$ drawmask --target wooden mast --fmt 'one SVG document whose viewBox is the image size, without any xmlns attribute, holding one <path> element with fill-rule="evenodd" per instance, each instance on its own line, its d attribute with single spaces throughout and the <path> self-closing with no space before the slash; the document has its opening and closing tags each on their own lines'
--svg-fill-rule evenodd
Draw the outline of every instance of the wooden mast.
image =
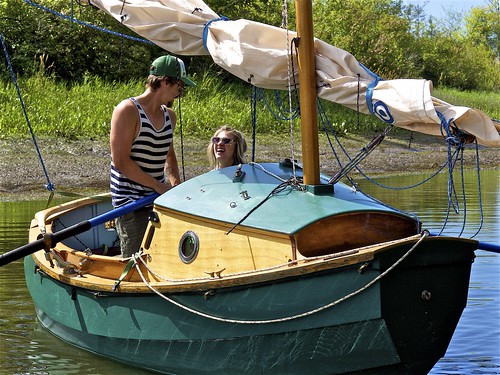
<svg viewBox="0 0 500 375">
<path fill-rule="evenodd" d="M 304 174 L 304 185 L 320 185 L 319 157 L 319 150 L 316 101 L 317 97 L 316 90 L 316 80 L 315 57 L 312 16 L 312 0 L 296 0 L 296 27 L 299 40 L 298 51 L 299 81 L 300 107 L 301 119 L 302 151 Z"/>
</svg>

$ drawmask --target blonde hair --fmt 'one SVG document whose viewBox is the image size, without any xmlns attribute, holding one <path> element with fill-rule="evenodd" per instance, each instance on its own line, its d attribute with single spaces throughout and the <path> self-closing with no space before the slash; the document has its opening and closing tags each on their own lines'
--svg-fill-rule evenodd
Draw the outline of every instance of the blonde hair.
<svg viewBox="0 0 500 375">
<path fill-rule="evenodd" d="M 215 131 L 213 137 L 218 136 L 218 134 L 224 131 L 233 137 L 236 144 L 233 156 L 233 161 L 232 165 L 242 164 L 246 163 L 244 155 L 247 149 L 247 144 L 242 133 L 235 129 L 225 124 Z M 210 167 L 218 168 L 218 164 L 214 153 L 214 149 L 213 144 L 211 139 L 207 148 L 207 157 L 210 163 Z"/>
</svg>

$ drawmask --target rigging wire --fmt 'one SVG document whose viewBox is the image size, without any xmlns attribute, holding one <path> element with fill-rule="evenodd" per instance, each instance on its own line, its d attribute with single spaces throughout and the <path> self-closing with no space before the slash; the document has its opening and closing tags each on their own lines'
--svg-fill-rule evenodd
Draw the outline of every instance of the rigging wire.
<svg viewBox="0 0 500 375">
<path fill-rule="evenodd" d="M 25 105 L 17 82 L 16 76 L 13 69 L 12 65 L 2 33 L 0 31 L 0 39 L 5 55 L 7 63 L 17 94 L 19 100 L 34 144 L 36 151 L 38 155 L 43 172 L 47 181 L 45 185 L 46 189 L 51 192 L 54 192 L 55 186 L 50 180 L 48 173 L 39 148 L 36 139 Z M 52 198 L 53 194 L 52 194 L 50 199 Z"/>
<path fill-rule="evenodd" d="M 185 166 L 184 145 L 183 124 L 182 116 L 181 95 L 179 95 L 177 99 L 178 105 L 178 113 L 179 123 L 180 139 L 181 155 L 181 159 L 182 179 L 184 181 L 186 181 L 185 170 Z M 180 89 L 180 83 L 178 83 L 179 87 L 179 91 Z"/>
<path fill-rule="evenodd" d="M 251 109 L 252 125 L 252 145 L 251 158 L 251 162 L 255 162 L 256 140 L 256 125 L 257 119 L 256 112 L 257 114 L 256 108 L 258 88 L 257 87 L 252 85 Z M 250 82 L 251 77 L 248 81 Z"/>
<path fill-rule="evenodd" d="M 286 31 L 286 49 L 288 53 L 287 56 L 287 75 L 288 93 L 288 97 L 289 113 L 292 114 L 292 92 L 291 77 L 295 77 L 294 73 L 293 64 L 293 53 L 292 46 L 295 45 L 295 37 L 290 43 L 290 39 L 288 23 L 288 4 L 287 0 L 284 0 L 282 10 L 282 24 Z M 294 127 L 293 116 L 289 115 L 290 146 L 291 157 L 292 163 L 293 177 L 296 181 L 296 171 L 294 151 Z M 290 50 L 287 48 L 290 44 Z"/>
<path fill-rule="evenodd" d="M 465 230 L 467 218 L 467 197 L 465 185 L 464 160 L 464 147 L 466 138 L 466 134 L 462 133 L 451 120 L 447 121 L 443 116 L 441 124 L 443 137 L 447 145 L 447 159 L 433 174 L 414 184 L 400 187 L 397 187 L 385 185 L 368 176 L 358 165 L 355 169 L 368 181 L 382 188 L 390 190 L 405 190 L 414 188 L 423 184 L 435 177 L 447 167 L 448 176 L 447 201 L 446 215 L 443 221 L 440 234 L 442 234 L 447 226 L 452 209 L 455 214 L 463 213 L 462 224 L 459 235 L 460 237 Z M 320 101 L 318 101 L 318 111 L 321 123 L 328 140 L 333 153 L 342 169 L 343 167 L 339 156 L 336 151 L 330 136 L 332 134 L 342 151 L 349 161 L 353 160 L 341 143 L 337 136 L 332 124 L 328 119 Z M 480 178 L 479 155 L 477 141 L 475 141 L 476 157 L 476 170 L 478 178 L 478 196 L 480 221 L 478 230 L 471 238 L 477 235 L 482 226 L 484 216 L 481 195 L 481 183 Z M 459 200 L 454 175 L 458 165 L 460 165 L 459 171 L 461 178 L 461 197 Z M 351 183 L 358 189 L 357 184 L 348 176 L 346 176 Z M 462 200 L 463 209 L 460 208 Z"/>
<path fill-rule="evenodd" d="M 480 220 L 478 228 L 476 231 L 470 238 L 473 238 L 478 235 L 480 231 L 482 228 L 484 219 L 484 215 L 482 203 L 482 198 L 481 181 L 480 174 L 479 153 L 479 149 L 478 144 L 476 138 L 474 141 L 476 158 L 475 156 L 476 166 L 477 177 L 478 195 L 478 200 L 479 208 Z"/>
</svg>

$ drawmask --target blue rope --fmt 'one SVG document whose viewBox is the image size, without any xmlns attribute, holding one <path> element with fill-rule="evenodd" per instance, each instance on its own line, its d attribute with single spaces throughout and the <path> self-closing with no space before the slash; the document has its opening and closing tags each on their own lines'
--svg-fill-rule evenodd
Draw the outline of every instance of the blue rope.
<svg viewBox="0 0 500 375">
<path fill-rule="evenodd" d="M 362 64 L 360 63 L 361 66 L 374 80 L 371 82 L 366 91 L 366 103 L 368 107 L 370 114 L 374 115 L 373 104 L 372 102 L 373 92 L 379 81 L 383 79 L 376 74 L 372 72 L 366 67 Z"/>
<path fill-rule="evenodd" d="M 321 125 L 322 125 L 326 135 L 332 151 L 335 156 L 337 161 L 342 169 L 343 168 L 342 164 L 333 144 L 331 138 L 329 134 L 333 134 L 334 138 L 344 154 L 350 160 L 352 160 L 347 151 L 343 146 L 338 137 L 332 125 L 327 116 L 323 106 L 320 100 L 317 100 L 318 115 L 319 115 Z M 355 182 L 349 176 L 345 176 L 355 188 L 356 186 L 356 190 L 368 198 L 377 203 L 383 206 L 391 209 L 397 212 L 405 214 L 414 218 L 417 222 L 420 228 L 420 218 L 416 214 L 398 209 L 398 208 L 391 206 L 384 202 L 379 200 L 372 196 L 360 190 Z M 356 168 L 364 177 L 368 179 L 368 178 L 356 165 Z M 327 124 L 330 129 L 330 133 L 326 126 Z"/>
<path fill-rule="evenodd" d="M 21 104 L 26 121 L 32 138 L 44 173 L 47 181 L 47 183 L 45 186 L 49 191 L 53 192 L 55 188 L 54 184 L 50 180 L 38 146 L 27 112 L 17 81 L 16 76 L 14 72 L 4 39 L 2 34 L 0 31 L 0 39 L 5 55 L 7 62 L 8 67 L 16 89 L 19 100 Z"/>
<path fill-rule="evenodd" d="M 279 90 L 274 90 L 274 104 L 276 105 L 277 111 L 273 110 L 265 94 L 265 90 L 261 88 L 257 88 L 256 100 L 262 100 L 262 101 L 269 112 L 277 119 L 283 121 L 289 121 L 297 118 L 300 114 L 300 109 L 298 105 L 293 110 L 291 116 L 289 116 L 289 110 L 287 109 L 288 105 L 284 105 Z"/>
<path fill-rule="evenodd" d="M 325 112 L 321 102 L 318 101 L 319 115 L 324 130 L 328 140 L 329 140 L 330 146 L 341 168 L 343 167 L 342 163 L 339 157 L 335 151 L 335 148 L 331 142 L 328 130 L 323 124 L 328 124 L 330 131 L 334 136 L 337 143 L 350 162 L 352 159 L 341 143 L 337 136 L 335 131 Z M 390 190 L 405 190 L 417 187 L 427 182 L 437 175 L 449 164 L 447 160 L 442 166 L 437 169 L 432 175 L 414 184 L 400 187 L 391 186 L 385 185 L 370 177 L 360 168 L 356 166 L 356 169 L 365 179 L 374 184 L 382 188 Z"/>
<path fill-rule="evenodd" d="M 219 18 L 211 20 L 205 24 L 204 29 L 202 35 L 202 39 L 204 48 L 208 51 L 207 45 L 208 29 L 210 25 L 214 22 L 221 21 L 226 21 L 230 20 L 226 17 L 224 16 L 222 16 Z"/>
<path fill-rule="evenodd" d="M 368 181 L 382 188 L 393 190 L 405 190 L 420 186 L 436 176 L 446 167 L 448 167 L 448 178 L 447 203 L 446 216 L 443 222 L 440 234 L 444 231 L 448 223 L 452 208 L 456 214 L 460 214 L 460 205 L 453 174 L 459 160 L 460 162 L 461 188 L 461 199 L 463 202 L 463 216 L 462 227 L 458 236 L 462 236 L 466 227 L 467 217 L 467 196 L 465 186 L 464 163 L 464 152 L 465 134 L 458 129 L 452 120 L 447 121 L 442 115 L 438 113 L 441 120 L 441 130 L 444 139 L 447 144 L 447 159 L 444 164 L 437 169 L 432 175 L 414 184 L 401 187 L 387 186 L 366 175 L 359 167 L 356 167 L 357 171 Z M 336 142 L 350 162 L 352 159 L 340 141 L 331 122 L 329 120 L 323 107 L 322 103 L 318 99 L 318 111 L 320 122 L 329 142 L 333 154 L 341 168 L 343 167 L 339 156 L 334 146 L 330 134 L 332 134 Z M 484 216 L 481 193 L 480 168 L 479 163 L 479 148 L 476 140 L 475 144 L 476 156 L 476 166 L 478 186 L 478 196 L 480 216 L 480 224 L 475 234 L 469 238 L 475 237 L 479 232 L 483 225 Z M 417 218 L 419 220 L 417 216 L 412 213 L 405 212 L 388 205 L 361 191 L 366 196 L 380 204 L 400 212 L 405 213 Z M 357 190 L 359 190 L 356 183 L 349 176 L 345 176 Z"/>
<path fill-rule="evenodd" d="M 42 10 L 53 14 L 59 17 L 67 20 L 71 23 L 75 22 L 75 23 L 91 28 L 98 30 L 102 32 L 106 33 L 123 38 L 147 44 L 155 45 L 154 43 L 146 39 L 136 37 L 117 32 L 88 23 L 63 14 L 41 5 L 35 3 L 30 0 L 22 0 L 25 2 Z"/>
<path fill-rule="evenodd" d="M 463 218 L 462 227 L 460 232 L 458 236 L 459 237 L 462 235 L 466 227 L 467 215 L 467 204 L 465 190 L 465 186 L 464 165 L 464 159 L 463 154 L 464 150 L 465 149 L 461 148 L 460 168 L 461 182 L 462 191 L 463 209 Z"/>
<path fill-rule="evenodd" d="M 440 131 L 447 145 L 448 159 L 449 160 L 448 167 L 448 202 L 446 216 L 441 229 L 440 234 L 443 232 L 447 224 L 449 218 L 449 214 L 452 207 L 456 214 L 459 214 L 460 208 L 453 175 L 457 160 L 460 160 L 461 167 L 460 171 L 462 178 L 462 197 L 464 204 L 464 221 L 459 236 L 462 234 L 465 228 L 466 212 L 466 200 L 464 183 L 463 168 L 464 135 L 454 124 L 453 119 L 447 120 L 442 113 L 437 112 L 441 122 L 440 125 Z M 455 152 L 452 153 L 452 148 L 455 148 Z"/>
</svg>

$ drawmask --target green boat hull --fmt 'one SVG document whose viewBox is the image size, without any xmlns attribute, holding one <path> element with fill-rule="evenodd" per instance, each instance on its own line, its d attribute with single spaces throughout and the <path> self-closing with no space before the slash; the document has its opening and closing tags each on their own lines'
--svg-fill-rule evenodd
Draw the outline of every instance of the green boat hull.
<svg viewBox="0 0 500 375">
<path fill-rule="evenodd" d="M 64 341 L 103 356 L 132 365 L 164 373 L 195 374 L 203 373 L 232 374 L 238 373 L 303 374 L 386 373 L 425 374 L 443 356 L 466 304 L 471 264 L 474 257 L 475 242 L 450 238 L 428 238 L 408 258 L 372 285 L 365 287 L 409 250 L 410 245 L 394 247 L 380 253 L 374 261 L 295 278 L 240 287 L 168 295 L 169 301 L 152 293 L 137 294 L 105 293 L 74 287 L 49 277 L 42 272 L 38 272 L 32 257 L 25 257 L 26 281 L 42 325 Z"/>
</svg>

